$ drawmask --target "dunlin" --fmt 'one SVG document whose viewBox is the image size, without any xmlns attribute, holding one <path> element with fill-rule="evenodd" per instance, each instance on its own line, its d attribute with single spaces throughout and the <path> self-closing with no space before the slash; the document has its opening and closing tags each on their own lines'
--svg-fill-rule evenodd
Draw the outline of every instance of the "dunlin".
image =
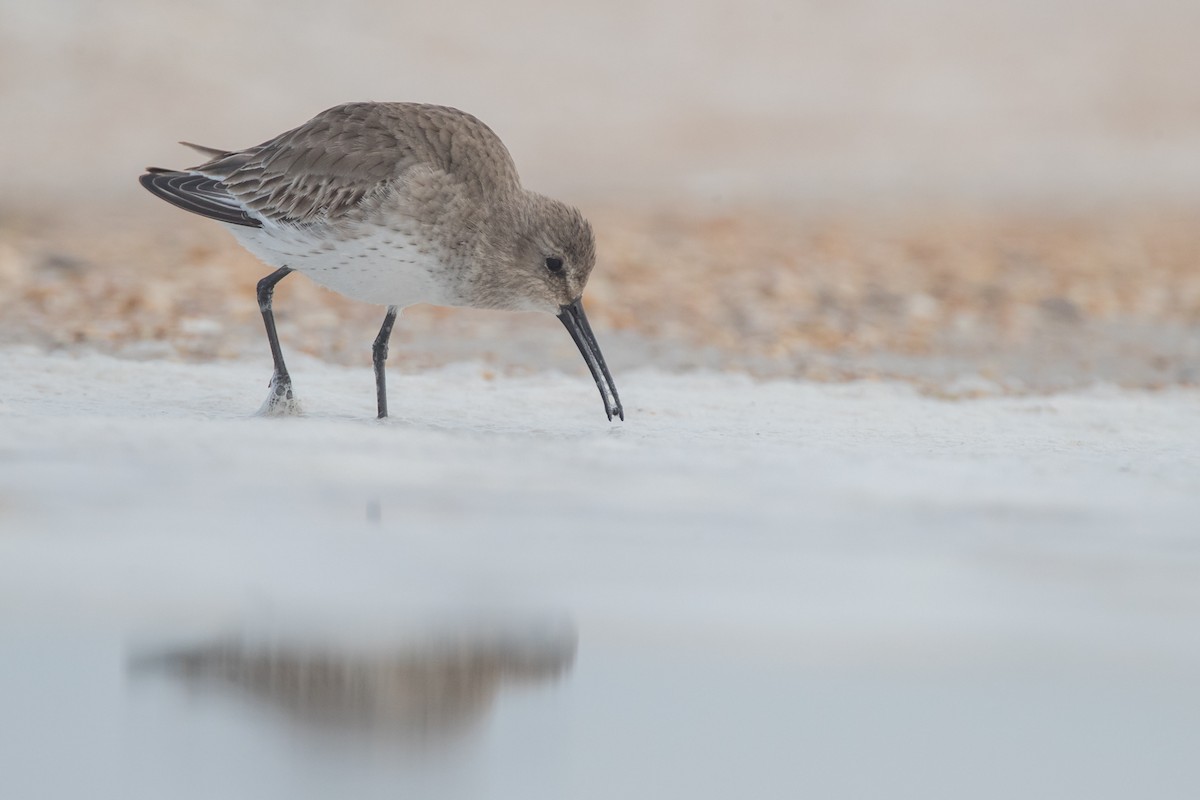
<svg viewBox="0 0 1200 800">
<path fill-rule="evenodd" d="M 328 109 L 301 126 L 243 151 L 226 151 L 191 145 L 210 160 L 182 171 L 151 168 L 139 179 L 145 188 L 175 206 L 226 223 L 242 245 L 276 270 L 258 283 L 258 298 L 275 367 L 264 412 L 284 414 L 295 407 L 293 388 L 278 341 L 272 308 L 274 285 L 296 270 L 320 284 L 357 300 L 388 307 L 373 349 L 379 418 L 388 416 L 384 367 L 393 326 L 400 309 L 418 303 L 555 314 L 569 331 L 599 388 L 608 418 L 624 417 L 617 390 L 583 310 L 581 295 L 596 260 L 592 227 L 575 208 L 522 188 L 510 153 L 493 131 L 475 117 L 452 108 L 417 103 L 349 103 Z"/>
</svg>

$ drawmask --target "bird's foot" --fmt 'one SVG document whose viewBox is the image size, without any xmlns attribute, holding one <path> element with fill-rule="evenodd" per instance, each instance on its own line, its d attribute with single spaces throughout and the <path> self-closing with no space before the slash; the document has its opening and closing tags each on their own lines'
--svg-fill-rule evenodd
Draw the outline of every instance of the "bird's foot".
<svg viewBox="0 0 1200 800">
<path fill-rule="evenodd" d="M 275 376 L 270 383 L 270 392 L 259 409 L 256 415 L 273 417 L 286 416 L 299 416 L 303 414 L 303 409 L 299 401 L 295 396 L 290 379 L 286 378 L 282 380 Z"/>
</svg>

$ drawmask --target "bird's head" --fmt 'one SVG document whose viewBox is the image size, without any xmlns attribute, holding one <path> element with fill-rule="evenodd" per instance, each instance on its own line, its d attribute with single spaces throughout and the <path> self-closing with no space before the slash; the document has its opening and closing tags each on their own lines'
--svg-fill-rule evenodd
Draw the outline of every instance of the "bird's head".
<svg viewBox="0 0 1200 800">
<path fill-rule="evenodd" d="M 507 310 L 558 313 L 559 308 L 579 300 L 595 263 L 595 241 L 591 226 L 578 210 L 564 203 L 526 191 L 523 197 L 511 207 L 511 216 L 503 220 L 498 238 L 502 245 L 493 250 L 494 263 L 481 265 L 488 273 L 480 288 L 486 293 L 486 306 Z"/>
<path fill-rule="evenodd" d="M 511 208 L 511 217 L 505 221 L 499 240 L 506 244 L 492 251 L 493 262 L 481 266 L 485 273 L 480 278 L 481 306 L 514 311 L 535 311 L 555 314 L 567 329 L 582 354 L 602 396 L 607 416 L 624 418 L 623 410 L 612 378 L 583 310 L 581 300 L 583 291 L 595 264 L 595 239 L 590 225 L 578 210 L 561 202 L 530 192 L 525 192 Z"/>
</svg>

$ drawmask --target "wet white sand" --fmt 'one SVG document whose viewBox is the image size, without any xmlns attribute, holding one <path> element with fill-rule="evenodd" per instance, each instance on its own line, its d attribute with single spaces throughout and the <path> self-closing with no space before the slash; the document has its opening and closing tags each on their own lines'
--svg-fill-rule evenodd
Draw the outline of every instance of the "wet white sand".
<svg viewBox="0 0 1200 800">
<path fill-rule="evenodd" d="M 413 547 L 453 574 L 486 576 L 503 593 L 568 602 L 574 610 L 630 605 L 644 623 L 657 617 L 707 630 L 747 631 L 743 602 L 767 625 L 831 619 L 828 591 L 847 603 L 838 638 L 861 626 L 868 639 L 902 615 L 930 636 L 945 622 L 967 636 L 1098 621 L 1015 589 L 1027 579 L 1048 592 L 1061 584 L 1106 608 L 1099 643 L 1121 649 L 1110 626 L 1173 599 L 1181 612 L 1200 610 L 1195 578 L 1200 477 L 1195 445 L 1200 416 L 1196 390 L 1140 392 L 1101 388 L 1074 394 L 948 402 L 922 397 L 901 384 L 766 382 L 722 374 L 617 373 L 629 420 L 609 424 L 586 374 L 490 378 L 472 363 L 390 377 L 394 418 L 374 421 L 372 373 L 297 357 L 291 368 L 308 417 L 265 420 L 251 416 L 266 392 L 265 362 L 143 362 L 6 349 L 0 357 L 6 379 L 0 412 L 3 592 L 30 612 L 76 611 L 79 603 L 101 619 L 123 620 L 173 605 L 208 619 L 240 604 L 236 584 L 296 593 L 319 607 L 336 586 L 374 587 L 386 603 L 396 569 L 411 570 L 413 559 L 378 560 L 393 548 Z M 140 593 L 163 591 L 153 609 L 141 606 Z M 831 568 L 847 572 L 834 586 L 820 578 Z M 155 570 L 140 570 L 141 559 L 162 559 Z M 1012 607 L 987 595 L 1011 591 Z M 225 547 L 246 556 L 224 564 Z M 204 590 L 211 578 L 227 591 Z M 1152 635 L 1139 624 L 1129 635 Z"/>
<path fill-rule="evenodd" d="M 59 355 L 12 348 L 0 351 L 0 626 L 5 649 L 3 748 L 24 754 L 0 779 L 5 795 L 39 785 L 101 797 L 201 797 L 254 787 L 258 797 L 322 796 L 316 786 L 342 777 L 368 797 L 423 787 L 431 797 L 611 796 L 615 793 L 719 798 L 744 787 L 755 796 L 886 796 L 898 784 L 925 796 L 1004 797 L 1050 785 L 1058 796 L 1118 797 L 1146 785 L 1165 798 L 1197 776 L 1185 743 L 1200 727 L 1193 676 L 1200 663 L 1198 393 L 1186 388 L 1153 393 L 1099 387 L 1074 394 L 943 402 L 894 384 L 756 383 L 738 375 L 617 372 L 629 421 L 610 425 L 585 374 L 491 378 L 471 363 L 392 377 L 395 419 L 374 422 L 371 372 L 297 358 L 291 368 L 309 416 L 272 421 L 251 416 L 265 392 L 265 360 L 195 364 Z M 350 631 L 404 645 L 453 617 L 520 630 L 546 617 L 570 628 L 579 645 L 562 678 L 499 691 L 450 742 L 400 749 L 306 744 L 305 725 L 226 696 L 197 696 L 167 679 L 136 681 L 124 666 L 142 647 L 281 630 L 302 631 L 335 651 Z M 49 758 L 75 759 L 81 770 L 59 774 L 37 767 Z M 313 785 L 296 785 L 301 763 Z"/>
</svg>

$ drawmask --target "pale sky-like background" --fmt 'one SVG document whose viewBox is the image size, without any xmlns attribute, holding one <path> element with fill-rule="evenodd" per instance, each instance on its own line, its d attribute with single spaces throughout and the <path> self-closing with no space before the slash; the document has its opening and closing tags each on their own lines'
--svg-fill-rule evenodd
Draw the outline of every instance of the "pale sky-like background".
<svg viewBox="0 0 1200 800">
<path fill-rule="evenodd" d="M 231 149 L 255 144 L 347 99 L 417 100 L 456 105 L 481 117 L 507 141 L 528 186 L 572 199 L 641 205 L 776 202 L 807 204 L 1017 203 L 1122 204 L 1200 200 L 1200 4 L 1186 0 L 1062 0 L 992 3 L 931 0 L 824 2 L 535 2 L 434 4 L 376 0 L 173 3 L 145 0 L 31 2 L 0 0 L 0 209 L 33 208 L 70 201 L 86 206 L 136 196 L 135 176 L 145 165 L 184 166 L 194 158 L 173 143 L 182 138 Z"/>
</svg>

